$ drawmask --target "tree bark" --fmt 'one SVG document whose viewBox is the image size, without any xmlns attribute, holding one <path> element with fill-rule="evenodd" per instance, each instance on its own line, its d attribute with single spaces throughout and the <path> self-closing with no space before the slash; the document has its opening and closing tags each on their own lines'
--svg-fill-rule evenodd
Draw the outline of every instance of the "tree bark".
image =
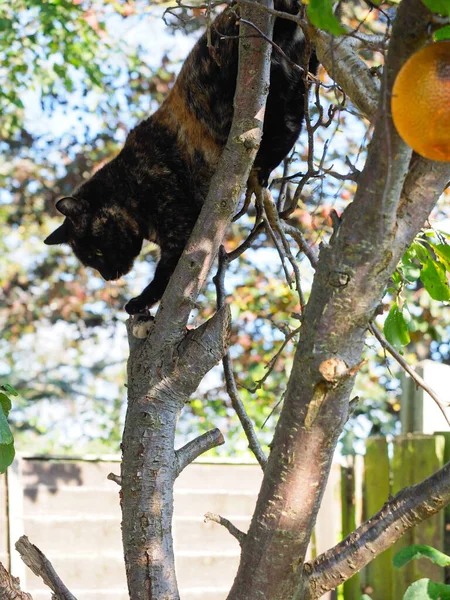
<svg viewBox="0 0 450 600">
<path fill-rule="evenodd" d="M 128 408 L 122 446 L 123 454 L 121 483 L 122 487 L 123 541 L 129 591 L 132 599 L 179 600 L 175 573 L 172 536 L 173 483 L 183 468 L 203 451 L 223 442 L 223 438 L 215 433 L 201 437 L 176 452 L 174 446 L 176 424 L 184 404 L 195 390 L 204 376 L 225 354 L 229 340 L 230 314 L 228 307 L 224 307 L 198 329 L 189 332 L 178 346 L 162 353 L 160 348 L 152 343 L 152 333 L 143 341 L 132 337 L 133 320 L 127 322 L 131 350 L 128 365 Z"/>
<path fill-rule="evenodd" d="M 395 76 L 406 58 L 424 43 L 431 14 L 419 0 L 404 0 L 399 7 L 391 38 L 373 137 L 354 201 L 345 211 L 329 245 L 322 248 L 310 298 L 305 311 L 300 339 L 260 493 L 249 531 L 243 543 L 240 568 L 227 600 L 299 600 L 307 597 L 304 576 L 303 563 L 326 483 L 336 443 L 348 417 L 348 402 L 360 361 L 367 329 L 382 298 L 386 284 L 407 246 L 411 243 L 442 192 L 450 176 L 450 165 L 415 159 L 411 163 L 411 151 L 397 134 L 391 119 L 388 101 Z"/>
<path fill-rule="evenodd" d="M 195 449 L 207 449 L 204 439 L 175 452 L 174 441 L 176 425 L 183 406 L 205 375 L 225 354 L 229 338 L 230 314 L 227 305 L 220 309 L 212 319 L 193 332 L 186 333 L 185 328 L 192 306 L 214 260 L 246 183 L 260 143 L 265 103 L 268 91 L 271 45 L 262 38 L 247 35 L 251 28 L 241 22 L 238 76 L 235 98 L 235 113 L 228 141 L 211 184 L 209 194 L 189 241 L 166 290 L 148 337 L 142 341 L 132 337 L 133 319 L 128 322 L 130 353 L 128 364 L 128 407 L 123 441 L 122 484 L 123 539 L 129 593 L 132 600 L 178 600 L 179 596 L 175 574 L 171 526 L 173 510 L 173 486 L 176 476 L 197 453 Z M 274 19 L 265 12 L 243 7 L 241 13 L 243 18 L 254 23 L 271 40 Z"/>
<path fill-rule="evenodd" d="M 450 462 L 421 483 L 403 489 L 383 506 L 381 510 L 358 528 L 339 544 L 305 565 L 306 581 L 304 600 L 315 600 L 351 577 L 363 567 L 398 540 L 407 530 L 440 511 L 450 502 Z"/>
</svg>

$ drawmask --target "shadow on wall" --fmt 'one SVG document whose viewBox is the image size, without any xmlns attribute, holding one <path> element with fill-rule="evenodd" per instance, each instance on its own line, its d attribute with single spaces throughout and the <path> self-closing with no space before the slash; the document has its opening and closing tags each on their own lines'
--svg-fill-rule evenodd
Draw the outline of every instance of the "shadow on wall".
<svg viewBox="0 0 450 600">
<path fill-rule="evenodd" d="M 72 485 L 79 486 L 83 485 L 82 470 L 78 464 L 69 462 L 50 462 L 46 459 L 41 461 L 35 459 L 32 461 L 23 461 L 22 476 L 26 482 L 24 489 L 24 496 L 34 502 L 36 501 L 40 490 L 45 489 L 47 493 L 56 494 L 63 485 Z"/>
</svg>

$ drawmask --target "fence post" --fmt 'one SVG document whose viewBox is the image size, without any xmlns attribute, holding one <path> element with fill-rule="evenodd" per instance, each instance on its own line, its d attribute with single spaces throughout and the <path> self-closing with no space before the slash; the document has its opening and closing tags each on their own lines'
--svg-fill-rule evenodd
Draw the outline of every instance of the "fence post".
<svg viewBox="0 0 450 600">
<path fill-rule="evenodd" d="M 346 467 L 341 467 L 341 499 L 342 521 L 342 538 L 344 538 L 356 528 L 356 505 L 355 482 L 355 467 L 354 460 Z M 360 575 L 361 574 L 357 573 L 343 584 L 343 596 L 344 600 L 360 600 L 361 596 Z"/>
<path fill-rule="evenodd" d="M 392 478 L 392 493 L 395 494 L 403 488 L 419 482 L 434 472 L 443 464 L 444 452 L 444 437 L 439 435 L 410 434 L 395 437 L 393 441 Z M 443 550 L 444 531 L 444 515 L 442 511 L 417 526 L 410 529 L 393 547 L 394 554 L 404 547 L 414 544 L 425 544 L 433 546 L 439 550 Z M 425 559 L 412 561 L 402 568 L 394 571 L 394 590 L 393 599 L 401 598 L 409 585 L 418 579 L 426 577 L 434 581 L 443 581 L 443 569 Z"/>
<path fill-rule="evenodd" d="M 447 505 L 443 511 L 444 515 L 444 552 L 448 555 L 450 555 L 450 505 Z M 445 441 L 443 461 L 444 465 L 445 464 L 450 461 L 450 434 L 449 430 L 444 432 L 437 432 L 437 434 L 443 437 Z M 445 576 L 444 577 L 445 583 L 450 584 L 450 566 L 444 569 Z"/>
<path fill-rule="evenodd" d="M 20 579 L 23 585 L 26 575 L 26 566 L 15 549 L 15 543 L 24 532 L 23 509 L 23 494 L 22 473 L 23 459 L 16 454 L 14 461 L 8 469 L 6 474 L 7 490 L 8 514 L 7 512 L 10 567 L 11 574 Z"/>
<path fill-rule="evenodd" d="M 366 452 L 364 464 L 364 494 L 363 498 L 364 514 L 365 521 L 378 511 L 389 498 L 390 492 L 390 470 L 388 454 L 388 445 L 385 437 L 373 437 L 366 440 Z M 393 595 L 392 557 L 393 555 L 391 547 L 366 566 L 364 575 L 365 585 L 365 592 L 374 600 L 384 600 L 401 598 Z"/>
</svg>

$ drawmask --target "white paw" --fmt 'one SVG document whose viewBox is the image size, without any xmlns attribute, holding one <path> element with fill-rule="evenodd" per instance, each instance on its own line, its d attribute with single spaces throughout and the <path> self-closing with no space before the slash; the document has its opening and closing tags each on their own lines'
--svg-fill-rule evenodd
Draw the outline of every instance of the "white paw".
<svg viewBox="0 0 450 600">
<path fill-rule="evenodd" d="M 139 339 L 145 339 L 149 334 L 153 326 L 154 318 L 147 316 L 138 315 L 134 318 L 134 322 L 132 328 L 132 332 L 133 336 Z"/>
</svg>

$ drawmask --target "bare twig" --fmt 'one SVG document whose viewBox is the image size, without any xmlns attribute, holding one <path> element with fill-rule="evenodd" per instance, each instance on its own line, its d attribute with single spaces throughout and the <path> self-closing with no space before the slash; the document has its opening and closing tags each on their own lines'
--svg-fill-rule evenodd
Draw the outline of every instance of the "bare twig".
<svg viewBox="0 0 450 600">
<path fill-rule="evenodd" d="M 308 28 L 308 24 L 306 20 L 301 18 L 297 15 L 285 12 L 270 8 L 264 5 L 259 4 L 251 0 L 238 0 L 237 4 L 248 6 L 260 11 L 263 11 L 274 16 L 284 19 L 290 20 L 298 24 L 302 28 L 303 32 L 307 32 Z"/>
<path fill-rule="evenodd" d="M 336 179 L 340 181 L 350 181 L 357 182 L 359 173 L 355 171 L 344 174 L 342 174 L 338 172 L 332 170 L 332 167 L 328 169 L 323 168 L 322 171 L 323 171 L 323 175 L 327 175 Z"/>
<path fill-rule="evenodd" d="M 263 231 L 264 227 L 264 223 L 261 222 L 257 223 L 256 222 L 252 230 L 244 242 L 237 248 L 229 253 L 228 254 L 228 261 L 231 262 L 236 259 L 243 254 L 244 251 L 248 249 L 259 234 Z"/>
<path fill-rule="evenodd" d="M 287 282 L 290 288 L 292 285 L 292 280 L 291 276 L 288 271 L 285 263 L 287 256 L 284 246 L 280 244 L 273 227 L 271 219 L 264 206 L 263 215 L 263 219 L 265 226 L 267 232 L 272 240 L 275 247 L 279 255 L 281 263 L 285 276 Z M 260 188 L 256 193 L 257 197 L 258 197 L 262 200 L 264 192 Z"/>
<path fill-rule="evenodd" d="M 248 440 L 250 448 L 263 469 L 264 469 L 267 459 L 262 450 L 258 440 L 252 423 L 246 412 L 245 408 L 240 398 L 233 372 L 232 364 L 229 352 L 223 357 L 223 365 L 227 391 L 234 409 L 240 421 Z M 229 262 L 229 257 L 222 247 L 219 253 L 219 268 L 214 280 L 217 292 L 217 305 L 219 310 L 224 305 L 225 301 L 224 278 Z"/>
<path fill-rule="evenodd" d="M 417 385 L 423 389 L 435 402 L 441 411 L 448 424 L 450 425 L 450 420 L 448 414 L 447 415 L 448 404 L 442 401 L 434 391 L 429 387 L 425 381 L 415 370 L 396 350 L 385 338 L 373 322 L 369 327 L 370 332 L 374 335 L 381 345 L 381 346 L 387 350 L 403 369 L 407 372 Z"/>
<path fill-rule="evenodd" d="M 263 452 L 258 440 L 251 420 L 248 416 L 239 394 L 234 376 L 230 354 L 227 352 L 223 359 L 223 365 L 227 391 L 231 401 L 232 406 L 236 413 L 241 423 L 249 443 L 249 447 L 252 451 L 264 471 L 267 459 Z M 229 258 L 222 246 L 219 253 L 219 265 L 217 273 L 214 280 L 217 292 L 217 305 L 219 311 L 225 303 L 225 299 L 224 280 L 227 267 L 229 263 Z"/>
<path fill-rule="evenodd" d="M 217 523 L 221 525 L 227 529 L 231 535 L 237 539 L 241 546 L 246 536 L 246 534 L 240 530 L 232 523 L 227 519 L 216 514 L 209 512 L 205 514 L 205 522 L 210 521 Z"/>
<path fill-rule="evenodd" d="M 175 456 L 176 463 L 175 472 L 175 477 L 178 477 L 185 467 L 195 460 L 197 457 L 211 449 L 225 443 L 223 436 L 219 429 L 215 428 L 192 440 L 176 451 Z"/>
<path fill-rule="evenodd" d="M 31 595 L 25 592 L 21 591 L 20 586 L 20 582 L 19 578 L 13 577 L 4 567 L 0 562 L 0 598 L 3 600 L 33 600 Z"/>
<path fill-rule="evenodd" d="M 165 9 L 162 18 L 165 24 L 168 25 L 168 23 L 166 20 L 166 15 L 170 15 L 174 17 L 180 21 L 185 25 L 189 22 L 190 19 L 184 19 L 179 15 L 175 11 L 180 8 L 190 10 L 206 9 L 207 12 L 206 19 L 208 23 L 208 12 L 210 13 L 212 9 L 218 6 L 222 6 L 225 4 L 229 4 L 227 0 L 209 1 L 207 3 L 195 5 L 184 4 L 181 0 L 176 0 L 176 6 L 171 6 Z"/>
<path fill-rule="evenodd" d="M 301 73 L 305 73 L 305 69 L 287 56 L 280 46 L 263 33 L 258 27 L 251 22 L 247 20 L 241 18 L 240 21 L 255 29 L 261 37 L 271 44 L 274 49 L 293 67 L 293 69 Z M 316 77 L 310 73 L 308 73 L 308 76 L 316 82 Z"/>
<path fill-rule="evenodd" d="M 283 223 L 282 225 L 284 232 L 291 236 L 297 243 L 299 247 L 308 258 L 313 268 L 316 269 L 318 262 L 318 258 L 317 254 L 314 250 L 308 243 L 302 232 L 296 227 L 287 223 Z"/>
<path fill-rule="evenodd" d="M 263 189 L 264 199 L 264 209 L 269 221 L 281 240 L 285 254 L 293 269 L 302 312 L 304 311 L 305 301 L 301 285 L 301 278 L 299 268 L 297 262 L 292 254 L 279 217 L 273 197 L 268 189 Z"/>
<path fill-rule="evenodd" d="M 281 181 L 281 184 L 277 200 L 277 211 L 280 212 L 283 210 L 285 202 L 288 192 L 288 181 L 285 179 L 288 174 L 290 165 L 292 160 L 292 158 L 295 152 L 295 147 L 290 156 L 285 158 L 283 162 L 283 176 L 277 181 Z"/>
<path fill-rule="evenodd" d="M 111 472 L 107 475 L 107 479 L 112 481 L 119 485 L 120 487 L 122 484 L 122 478 L 119 476 Z"/>
<path fill-rule="evenodd" d="M 54 593 L 56 600 L 76 600 L 75 596 L 70 592 L 61 580 L 50 562 L 42 552 L 36 546 L 32 544 L 26 536 L 21 536 L 15 545 L 23 561 L 32 571 L 36 576 L 41 577 L 44 582 Z"/>
<path fill-rule="evenodd" d="M 233 407 L 241 423 L 248 440 L 249 446 L 259 463 L 262 469 L 264 470 L 267 463 L 267 458 L 264 454 L 258 440 L 252 423 L 246 412 L 238 391 L 234 376 L 232 365 L 231 358 L 228 352 L 223 359 L 223 365 L 227 391 Z"/>
<path fill-rule="evenodd" d="M 260 389 L 262 385 L 266 380 L 272 372 L 278 359 L 282 353 L 284 349 L 291 339 L 295 337 L 300 331 L 301 327 L 299 327 L 287 334 L 279 349 L 276 353 L 267 364 L 265 367 L 267 370 L 263 377 L 260 380 L 256 381 L 256 385 L 252 388 L 246 388 L 249 392 L 253 393 Z"/>
<path fill-rule="evenodd" d="M 252 195 L 253 195 L 253 190 L 252 186 L 247 183 L 247 185 L 245 197 L 243 206 L 233 218 L 233 222 L 238 220 L 240 219 L 242 215 L 246 213 L 249 207 Z"/>
</svg>

